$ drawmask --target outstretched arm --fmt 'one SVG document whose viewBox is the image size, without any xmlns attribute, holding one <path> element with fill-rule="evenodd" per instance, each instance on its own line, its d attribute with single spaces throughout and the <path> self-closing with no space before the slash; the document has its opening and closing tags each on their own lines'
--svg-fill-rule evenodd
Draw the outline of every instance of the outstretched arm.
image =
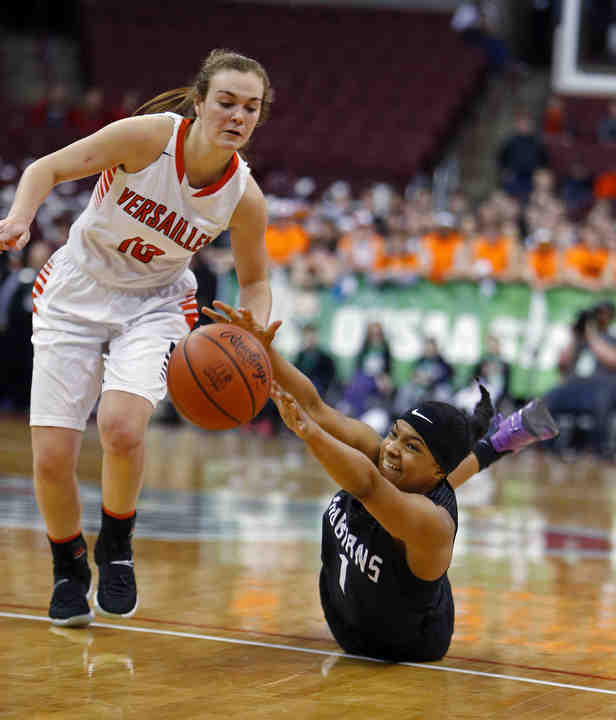
<svg viewBox="0 0 616 720">
<path fill-rule="evenodd" d="M 274 378 L 284 390 L 292 394 L 299 404 L 320 427 L 335 438 L 368 456 L 372 462 L 376 461 L 381 438 L 372 427 L 360 421 L 346 416 L 324 402 L 310 379 L 284 358 L 272 346 L 272 340 L 281 323 L 278 321 L 265 328 L 258 324 L 249 310 L 242 308 L 236 310 L 224 303 L 215 300 L 213 305 L 220 313 L 204 307 L 202 312 L 216 322 L 232 323 L 247 330 L 260 340 L 269 353 Z"/>
<path fill-rule="evenodd" d="M 7 217 L 0 221 L 0 252 L 12 248 L 23 249 L 29 239 L 29 229 L 38 209 L 54 186 L 62 182 L 86 177 L 121 164 L 128 172 L 134 172 L 147 166 L 160 155 L 172 131 L 172 121 L 166 117 L 140 116 L 117 121 L 88 136 L 37 160 L 27 167 L 19 182 L 12 206 Z"/>
</svg>

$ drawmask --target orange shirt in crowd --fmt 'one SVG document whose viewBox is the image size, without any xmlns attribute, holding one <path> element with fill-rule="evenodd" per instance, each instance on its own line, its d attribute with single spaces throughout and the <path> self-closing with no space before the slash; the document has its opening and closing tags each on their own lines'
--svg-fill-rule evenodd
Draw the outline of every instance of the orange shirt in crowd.
<svg viewBox="0 0 616 720">
<path fill-rule="evenodd" d="M 493 275 L 498 276 L 502 275 L 509 269 L 511 257 L 512 243 L 511 238 L 504 236 L 500 236 L 495 240 L 489 240 L 483 236 L 479 236 L 473 242 L 471 247 L 472 253 L 472 262 L 483 261 L 490 263 Z"/>
<path fill-rule="evenodd" d="M 407 252 L 402 255 L 388 255 L 382 254 L 376 257 L 372 269 L 375 271 L 386 271 L 390 273 L 397 274 L 418 273 L 420 266 L 419 258 L 416 254 Z"/>
<path fill-rule="evenodd" d="M 419 257 L 415 254 L 406 254 L 402 256 L 388 258 L 385 266 L 387 270 L 393 273 L 398 274 L 415 273 L 419 271 L 420 266 Z"/>
<path fill-rule="evenodd" d="M 273 224 L 267 227 L 265 235 L 265 243 L 267 252 L 270 259 L 274 262 L 281 265 L 287 264 L 296 254 L 306 251 L 309 246 L 309 238 L 302 226 L 296 223 L 279 225 Z"/>
<path fill-rule="evenodd" d="M 582 244 L 572 245 L 566 252 L 564 260 L 567 265 L 577 270 L 583 277 L 597 279 L 601 277 L 604 271 L 609 258 L 609 253 L 607 249 L 603 248 L 592 248 Z"/>
<path fill-rule="evenodd" d="M 559 251 L 555 245 L 546 243 L 531 249 L 526 253 L 526 262 L 533 276 L 540 280 L 547 281 L 552 281 L 556 279 L 558 270 L 558 255 Z"/>
<path fill-rule="evenodd" d="M 608 198 L 609 199 L 616 198 L 616 171 L 606 171 L 597 176 L 593 188 L 595 198 L 602 199 Z"/>
<path fill-rule="evenodd" d="M 456 252 L 460 249 L 463 241 L 462 237 L 458 232 L 452 231 L 445 234 L 434 232 L 428 233 L 422 238 L 422 242 L 427 252 L 429 272 L 428 277 L 432 282 L 442 282 L 445 278 L 447 274 L 453 270 Z"/>
</svg>

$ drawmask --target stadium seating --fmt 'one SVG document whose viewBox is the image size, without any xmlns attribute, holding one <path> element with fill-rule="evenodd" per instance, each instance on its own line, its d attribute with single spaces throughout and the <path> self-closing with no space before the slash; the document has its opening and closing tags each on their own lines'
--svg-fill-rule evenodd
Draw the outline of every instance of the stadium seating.
<svg viewBox="0 0 616 720">
<path fill-rule="evenodd" d="M 281 168 L 297 175 L 309 174 L 319 178 L 342 177 L 360 183 L 383 179 L 405 184 L 417 171 L 429 169 L 480 85 L 487 67 L 483 52 L 469 45 L 450 28 L 450 15 L 436 12 L 291 7 L 204 3 L 201 15 L 196 17 L 193 4 L 177 3 L 173 13 L 158 3 L 110 1 L 90 4 L 84 16 L 84 43 L 90 84 L 103 87 L 108 102 L 113 103 L 125 89 L 139 89 L 143 100 L 165 90 L 191 83 L 203 57 L 214 47 L 233 48 L 259 59 L 269 71 L 277 96 L 270 122 L 260 129 L 248 155 L 256 175 L 262 177 Z M 39 155 L 47 140 L 54 145 L 55 136 L 36 138 L 34 152 Z"/>
</svg>

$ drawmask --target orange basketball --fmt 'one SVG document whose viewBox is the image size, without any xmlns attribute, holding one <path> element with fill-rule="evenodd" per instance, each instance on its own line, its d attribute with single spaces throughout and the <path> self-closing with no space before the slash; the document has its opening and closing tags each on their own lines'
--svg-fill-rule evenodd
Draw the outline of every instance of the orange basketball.
<svg viewBox="0 0 616 720">
<path fill-rule="evenodd" d="M 200 327 L 183 338 L 174 349 L 169 360 L 167 383 L 170 398 L 179 413 L 192 423 L 207 430 L 223 430 L 232 428 L 248 422 L 260 412 L 269 397 L 272 375 L 270 360 L 263 346 L 251 333 L 234 325 L 222 323 L 216 323 Z"/>
</svg>

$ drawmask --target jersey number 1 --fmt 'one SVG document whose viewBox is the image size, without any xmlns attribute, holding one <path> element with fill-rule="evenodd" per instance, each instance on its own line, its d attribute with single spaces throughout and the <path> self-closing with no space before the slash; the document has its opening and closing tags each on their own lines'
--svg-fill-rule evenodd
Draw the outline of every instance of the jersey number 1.
<svg viewBox="0 0 616 720">
<path fill-rule="evenodd" d="M 127 253 L 132 244 L 132 249 L 130 253 L 134 258 L 144 263 L 149 263 L 154 256 L 165 255 L 164 251 L 149 243 L 144 243 L 142 238 L 138 236 L 124 240 L 118 247 L 118 250 L 123 253 Z"/>
<path fill-rule="evenodd" d="M 344 595 L 345 593 L 346 576 L 348 565 L 348 559 L 344 554 L 339 554 L 341 562 L 340 572 L 339 579 L 339 584 Z"/>
</svg>

